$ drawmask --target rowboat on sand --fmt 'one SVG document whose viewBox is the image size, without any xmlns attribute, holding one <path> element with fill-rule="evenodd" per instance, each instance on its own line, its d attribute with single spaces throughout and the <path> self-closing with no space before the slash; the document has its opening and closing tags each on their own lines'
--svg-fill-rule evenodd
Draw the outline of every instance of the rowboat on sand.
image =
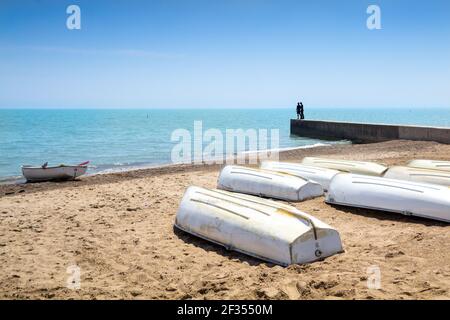
<svg viewBox="0 0 450 320">
<path fill-rule="evenodd" d="M 337 170 L 319 167 L 310 166 L 296 163 L 282 162 L 266 161 L 262 161 L 260 168 L 262 169 L 269 170 L 286 173 L 310 180 L 314 181 L 320 184 L 324 191 L 328 190 L 329 183 L 334 176 L 340 172 Z"/>
<path fill-rule="evenodd" d="M 338 231 L 318 219 L 291 206 L 257 197 L 214 189 L 207 189 L 191 186 L 186 191 L 176 215 L 175 226 L 183 231 L 223 246 L 229 250 L 237 251 L 263 260 L 286 266 L 292 264 L 301 264 L 316 261 L 343 251 L 341 240 Z"/>
<path fill-rule="evenodd" d="M 388 169 L 387 167 L 373 162 L 359 161 L 344 160 L 312 157 L 306 157 L 302 160 L 302 164 L 313 166 L 322 167 L 341 171 L 350 173 L 375 176 L 380 176 Z"/>
<path fill-rule="evenodd" d="M 248 194 L 256 195 L 264 197 L 292 201 L 301 201 L 323 195 L 323 189 L 319 183 L 285 173 L 281 173 L 268 170 L 250 168 L 238 166 L 225 166 L 221 172 L 218 181 L 218 189 Z"/>
<path fill-rule="evenodd" d="M 67 165 L 51 166 L 47 166 L 47 163 L 41 166 L 32 166 L 26 165 L 22 166 L 22 172 L 24 177 L 26 178 L 27 182 L 41 182 L 48 181 L 69 180 L 73 180 L 85 174 L 87 170 L 89 161 L 76 165 Z"/>
<path fill-rule="evenodd" d="M 384 178 L 405 180 L 435 184 L 446 186 L 450 186 L 450 173 L 449 171 L 430 169 L 426 169 L 410 167 L 400 166 L 395 166 L 389 168 L 384 175 Z"/>
<path fill-rule="evenodd" d="M 446 171 L 450 171 L 450 161 L 432 160 L 411 160 L 407 165 L 407 166 L 412 167 L 428 169 L 434 169 Z"/>
<path fill-rule="evenodd" d="M 328 203 L 354 207 L 366 208 L 409 215 L 450 222 L 450 188 L 433 184 L 406 181 L 400 180 L 341 173 L 335 176 L 332 180 L 327 194 L 324 200 Z"/>
</svg>

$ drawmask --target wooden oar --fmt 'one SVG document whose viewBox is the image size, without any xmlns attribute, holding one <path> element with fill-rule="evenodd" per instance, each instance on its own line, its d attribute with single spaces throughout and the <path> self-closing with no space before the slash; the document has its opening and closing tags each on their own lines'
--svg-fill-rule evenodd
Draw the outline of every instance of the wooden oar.
<svg viewBox="0 0 450 320">
<path fill-rule="evenodd" d="M 88 161 L 78 164 L 78 166 L 84 166 L 88 164 L 89 164 L 90 161 Z"/>
</svg>

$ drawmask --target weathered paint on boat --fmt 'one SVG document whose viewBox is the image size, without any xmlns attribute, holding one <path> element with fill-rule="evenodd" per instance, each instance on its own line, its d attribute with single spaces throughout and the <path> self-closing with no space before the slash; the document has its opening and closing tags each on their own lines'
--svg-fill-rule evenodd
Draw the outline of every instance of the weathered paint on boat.
<svg viewBox="0 0 450 320">
<path fill-rule="evenodd" d="M 411 160 L 407 165 L 407 166 L 412 167 L 428 169 L 435 169 L 439 170 L 448 171 L 450 172 L 450 161 L 432 160 Z"/>
<path fill-rule="evenodd" d="M 329 183 L 334 176 L 341 171 L 331 169 L 300 164 L 296 163 L 282 162 L 267 161 L 263 161 L 260 166 L 262 170 L 263 169 L 286 173 L 307 179 L 319 183 L 325 191 L 328 190 Z"/>
<path fill-rule="evenodd" d="M 341 173 L 335 176 L 332 180 L 325 200 L 327 203 L 334 204 L 400 213 L 407 215 L 412 215 L 432 219 L 450 222 L 450 188 L 438 185 L 400 180 Z"/>
<path fill-rule="evenodd" d="M 318 219 L 291 206 L 262 198 L 236 193 L 213 189 L 207 189 L 191 186 L 187 190 L 182 200 L 176 216 L 175 226 L 181 230 L 221 245 L 228 249 L 240 252 L 264 260 L 285 266 L 292 264 L 301 264 L 316 261 L 343 251 L 339 233 L 333 228 Z"/>
<path fill-rule="evenodd" d="M 306 157 L 302 160 L 302 164 L 321 167 L 337 170 L 345 172 L 359 174 L 376 176 L 380 176 L 388 169 L 387 167 L 373 162 L 357 161 L 334 159 L 311 157 Z"/>
<path fill-rule="evenodd" d="M 38 182 L 60 180 L 71 180 L 76 178 L 85 174 L 87 170 L 87 166 L 67 166 L 66 165 L 62 166 L 49 167 L 41 168 L 43 167 L 22 166 L 22 172 L 27 181 L 32 182 Z"/>
<path fill-rule="evenodd" d="M 319 196 L 323 194 L 323 189 L 319 183 L 295 176 L 289 174 L 260 169 L 256 169 L 238 166 L 225 166 L 221 172 L 218 181 L 218 188 L 225 190 L 261 196 L 270 198 L 281 199 L 291 201 L 301 201 Z"/>
<path fill-rule="evenodd" d="M 388 169 L 384 175 L 385 178 L 405 180 L 435 184 L 446 186 L 450 186 L 450 172 L 448 171 L 429 169 L 418 168 L 401 166 L 395 166 Z"/>
</svg>

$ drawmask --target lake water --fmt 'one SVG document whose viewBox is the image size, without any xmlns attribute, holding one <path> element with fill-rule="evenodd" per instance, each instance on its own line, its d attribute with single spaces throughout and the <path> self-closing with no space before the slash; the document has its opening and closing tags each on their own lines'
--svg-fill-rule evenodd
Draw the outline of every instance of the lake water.
<svg viewBox="0 0 450 320">
<path fill-rule="evenodd" d="M 225 129 L 279 129 L 279 148 L 310 146 L 326 143 L 341 143 L 336 142 L 290 136 L 289 129 L 289 119 L 295 117 L 295 109 L 277 109 L 215 109 L 171 110 L 154 109 L 150 110 L 138 109 L 78 109 L 61 110 L 49 109 L 0 109 L 0 180 L 10 179 L 21 175 L 20 166 L 24 164 L 38 165 L 47 161 L 51 164 L 70 163 L 79 163 L 87 160 L 91 160 L 90 172 L 171 163 L 171 151 L 178 142 L 171 140 L 172 132 L 177 129 L 186 129 L 192 132 L 195 120 L 202 120 L 203 130 L 217 128 L 225 135 Z M 309 119 L 332 120 L 379 123 L 427 125 L 450 127 L 450 109 L 328 109 L 324 108 L 312 109 L 306 108 L 305 116 Z"/>
</svg>

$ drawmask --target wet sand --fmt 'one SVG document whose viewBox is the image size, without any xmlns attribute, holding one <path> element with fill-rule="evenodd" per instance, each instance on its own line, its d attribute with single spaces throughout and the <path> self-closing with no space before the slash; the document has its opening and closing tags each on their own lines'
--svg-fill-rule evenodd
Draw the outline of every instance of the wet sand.
<svg viewBox="0 0 450 320">
<path fill-rule="evenodd" d="M 174 166 L 86 177 L 74 182 L 0 186 L 0 298 L 41 299 L 283 299 L 450 299 L 450 225 L 446 223 L 363 209 L 353 209 L 327 205 L 322 197 L 295 204 L 296 207 L 313 215 L 336 228 L 340 232 L 345 252 L 315 263 L 284 268 L 237 253 L 226 251 L 224 248 L 173 229 L 173 224 L 178 205 L 186 188 L 191 185 L 215 188 L 220 166 L 175 165 Z M 450 146 L 431 142 L 391 141 L 381 143 L 358 145 L 342 145 L 285 151 L 281 155 L 281 160 L 298 161 L 305 156 L 322 156 L 358 160 L 372 160 L 389 165 L 402 164 L 412 158 L 450 159 Z M 67 289 L 68 266 L 77 265 L 81 269 L 80 290 Z M 377 266 L 381 272 L 381 289 L 369 289 L 367 283 L 370 266 Z"/>
</svg>

